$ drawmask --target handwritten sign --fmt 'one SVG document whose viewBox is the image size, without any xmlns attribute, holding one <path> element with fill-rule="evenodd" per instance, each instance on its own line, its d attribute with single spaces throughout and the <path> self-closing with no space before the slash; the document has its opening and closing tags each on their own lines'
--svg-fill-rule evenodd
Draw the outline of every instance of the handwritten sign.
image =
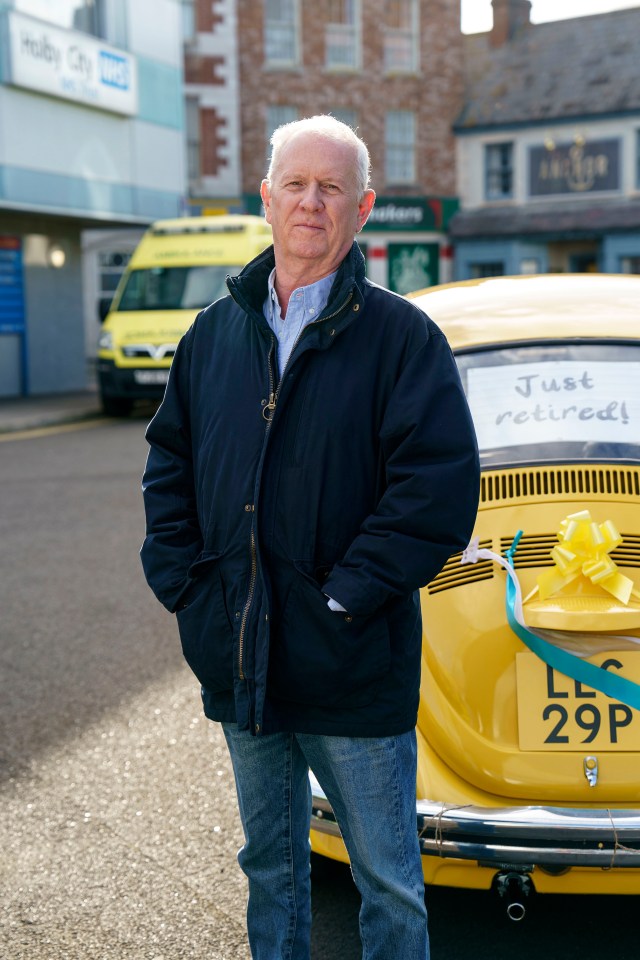
<svg viewBox="0 0 640 960">
<path fill-rule="evenodd" d="M 556 442 L 605 442 L 636 443 L 640 442 L 640 362 L 582 361 L 544 361 L 544 362 L 472 368 L 468 370 L 468 396 L 481 450 L 510 446 Z"/>
</svg>

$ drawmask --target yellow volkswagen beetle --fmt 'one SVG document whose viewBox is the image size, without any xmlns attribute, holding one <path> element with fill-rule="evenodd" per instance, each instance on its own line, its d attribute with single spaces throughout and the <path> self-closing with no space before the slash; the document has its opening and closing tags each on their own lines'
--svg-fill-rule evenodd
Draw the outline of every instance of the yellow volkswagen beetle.
<svg viewBox="0 0 640 960">
<path fill-rule="evenodd" d="M 522 918 L 529 892 L 640 894 L 640 277 L 603 275 L 491 278 L 432 288 L 410 296 L 443 328 L 456 355 L 477 430 L 482 466 L 481 497 L 474 539 L 466 552 L 452 558 L 422 593 L 424 636 L 418 735 L 417 827 L 422 847 L 425 883 L 498 891 L 513 919 Z M 326 797 L 312 775 L 313 811 L 311 842 L 315 853 L 347 862 L 347 855 Z"/>
</svg>

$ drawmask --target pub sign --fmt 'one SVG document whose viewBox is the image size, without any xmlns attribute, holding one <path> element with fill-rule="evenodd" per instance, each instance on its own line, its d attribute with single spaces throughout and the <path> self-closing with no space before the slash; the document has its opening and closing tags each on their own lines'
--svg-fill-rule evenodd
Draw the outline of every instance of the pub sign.
<svg viewBox="0 0 640 960">
<path fill-rule="evenodd" d="M 571 195 L 611 191 L 618 191 L 620 187 L 620 142 L 617 138 L 584 142 L 580 140 L 569 144 L 557 144 L 550 149 L 545 146 L 532 147 L 529 151 L 529 195 L 533 197 L 542 196 Z"/>
</svg>

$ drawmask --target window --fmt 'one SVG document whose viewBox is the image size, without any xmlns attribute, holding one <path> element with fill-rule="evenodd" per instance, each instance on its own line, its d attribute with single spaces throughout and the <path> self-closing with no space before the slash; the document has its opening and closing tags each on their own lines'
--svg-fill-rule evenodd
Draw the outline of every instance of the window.
<svg viewBox="0 0 640 960">
<path fill-rule="evenodd" d="M 621 258 L 621 272 L 627 274 L 640 274 L 640 256 L 629 256 Z"/>
<path fill-rule="evenodd" d="M 127 48 L 127 21 L 126 0 L 15 0 L 15 10 L 65 29 L 74 29 L 101 38 L 122 48 Z"/>
<path fill-rule="evenodd" d="M 297 13 L 297 0 L 265 0 L 264 10 L 265 44 L 265 61 L 270 64 L 286 65 L 297 64 L 299 59 L 298 48 Z"/>
<path fill-rule="evenodd" d="M 271 153 L 270 138 L 274 131 L 280 126 L 298 119 L 297 108 L 288 105 L 267 106 L 265 137 L 266 135 L 266 154 L 267 168 L 269 163 Z"/>
<path fill-rule="evenodd" d="M 360 66 L 359 19 L 359 0 L 329 0 L 329 15 L 325 30 L 326 58 L 326 67 L 336 69 L 355 69 Z"/>
<path fill-rule="evenodd" d="M 188 96 L 185 101 L 187 156 L 187 173 L 189 181 L 199 180 L 201 174 L 201 144 L 200 121 L 200 105 L 197 97 Z"/>
<path fill-rule="evenodd" d="M 106 38 L 104 31 L 104 0 L 57 0 L 56 4 L 48 0 L 19 0 L 15 5 L 15 9 L 21 12 L 68 29 L 73 29 L 99 37 Z"/>
<path fill-rule="evenodd" d="M 117 307 L 117 311 L 126 311 L 200 309 L 227 293 L 226 280 L 227 275 L 237 275 L 242 267 L 235 265 L 206 265 L 202 266 L 158 267 L 130 271 Z"/>
<path fill-rule="evenodd" d="M 384 72 L 417 72 L 419 65 L 419 54 L 418 50 L 419 32 L 418 0 L 385 0 L 384 9 Z"/>
<path fill-rule="evenodd" d="M 486 468 L 555 461 L 560 463 L 603 460 L 636 461 L 640 460 L 640 437 L 637 431 L 629 431 L 629 423 L 636 423 L 640 405 L 640 348 L 634 345 L 597 343 L 585 344 L 558 341 L 532 345 L 507 345 L 493 349 L 457 353 L 456 359 L 476 428 L 482 466 Z"/>
<path fill-rule="evenodd" d="M 106 298 L 112 298 L 126 266 L 130 260 L 131 254 L 127 251 L 109 250 L 111 251 L 101 251 L 98 255 L 98 265 L 99 269 L 98 276 L 98 295 L 99 299 Z"/>
<path fill-rule="evenodd" d="M 486 176 L 485 193 L 487 199 L 505 199 L 513 197 L 513 143 L 505 143 L 489 144 L 485 146 L 485 172 Z"/>
<path fill-rule="evenodd" d="M 505 274 L 504 263 L 499 260 L 494 262 L 485 262 L 471 263 L 469 267 L 471 279 L 478 279 L 487 277 L 500 276 Z"/>
<path fill-rule="evenodd" d="M 386 179 L 388 183 L 397 184 L 414 184 L 416 179 L 415 170 L 415 116 L 413 112 L 400 110 L 387 113 L 385 128 L 385 159 Z"/>
<path fill-rule="evenodd" d="M 195 11 L 194 4 L 194 0 L 180 0 L 181 4 L 181 11 L 183 38 L 185 41 L 194 40 L 196 33 Z"/>
<path fill-rule="evenodd" d="M 330 114 L 338 120 L 346 124 L 354 130 L 357 128 L 357 113 L 354 109 L 346 108 L 337 108 L 337 107 L 330 110 Z"/>
</svg>

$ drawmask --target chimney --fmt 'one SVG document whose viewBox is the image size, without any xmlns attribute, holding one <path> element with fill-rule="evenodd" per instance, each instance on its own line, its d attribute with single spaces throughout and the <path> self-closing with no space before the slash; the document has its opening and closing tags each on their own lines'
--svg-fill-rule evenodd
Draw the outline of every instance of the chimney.
<svg viewBox="0 0 640 960">
<path fill-rule="evenodd" d="M 489 35 L 490 45 L 495 48 L 500 47 L 520 34 L 530 23 L 531 0 L 492 0 L 493 12 L 493 28 Z"/>
</svg>

